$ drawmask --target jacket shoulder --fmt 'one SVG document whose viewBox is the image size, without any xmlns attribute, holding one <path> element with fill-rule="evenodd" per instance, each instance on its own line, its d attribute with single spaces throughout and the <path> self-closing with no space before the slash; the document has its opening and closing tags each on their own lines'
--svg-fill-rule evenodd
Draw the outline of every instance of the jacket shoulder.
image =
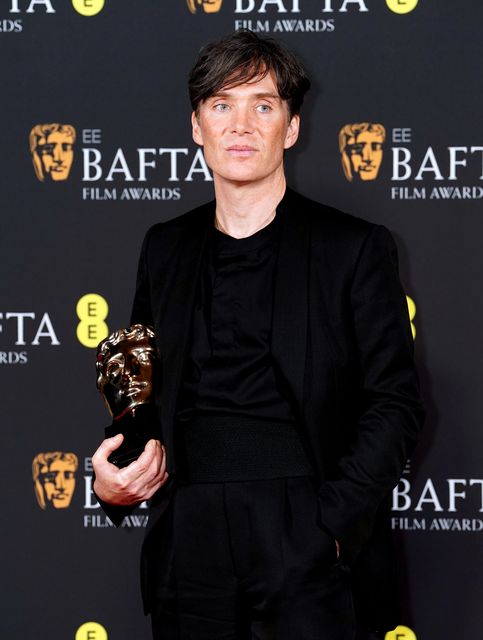
<svg viewBox="0 0 483 640">
<path fill-rule="evenodd" d="M 214 200 L 213 200 L 192 209 L 185 213 L 163 222 L 156 223 L 149 228 L 146 233 L 146 240 L 150 241 L 166 237 L 171 238 L 184 231 L 202 225 L 210 215 L 214 216 L 215 208 Z"/>
<path fill-rule="evenodd" d="M 325 235 L 329 233 L 342 236 L 363 239 L 374 230 L 377 225 L 364 219 L 342 211 L 335 208 L 308 198 L 296 192 L 290 191 L 290 208 L 293 214 L 306 217 L 312 229 L 312 232 L 316 234 L 321 233 Z"/>
</svg>

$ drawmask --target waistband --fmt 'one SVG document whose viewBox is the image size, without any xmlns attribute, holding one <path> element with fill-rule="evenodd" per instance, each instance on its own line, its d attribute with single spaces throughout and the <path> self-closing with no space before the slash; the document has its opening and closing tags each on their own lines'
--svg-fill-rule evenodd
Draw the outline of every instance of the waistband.
<svg viewBox="0 0 483 640">
<path fill-rule="evenodd" d="M 177 427 L 179 437 L 178 442 L 179 460 L 177 477 L 180 484 L 252 480 L 313 475 L 313 469 L 307 458 L 296 425 L 290 423 L 276 422 L 233 416 L 205 416 L 196 417 L 186 423 L 179 423 Z"/>
</svg>

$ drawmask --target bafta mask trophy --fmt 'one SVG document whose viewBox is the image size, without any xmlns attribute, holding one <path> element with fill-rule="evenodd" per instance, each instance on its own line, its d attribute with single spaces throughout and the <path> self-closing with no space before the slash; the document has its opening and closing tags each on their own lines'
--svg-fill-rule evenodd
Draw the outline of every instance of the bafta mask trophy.
<svg viewBox="0 0 483 640">
<path fill-rule="evenodd" d="M 97 387 L 102 394 L 113 419 L 112 425 L 104 429 L 107 438 L 123 432 L 124 440 L 120 447 L 107 459 L 120 468 L 126 466 L 139 457 L 148 441 L 152 438 L 160 439 L 159 425 L 156 415 L 153 393 L 154 373 L 154 363 L 157 357 L 153 329 L 138 323 L 127 328 L 116 331 L 98 345 L 96 366 L 97 378 Z"/>
</svg>

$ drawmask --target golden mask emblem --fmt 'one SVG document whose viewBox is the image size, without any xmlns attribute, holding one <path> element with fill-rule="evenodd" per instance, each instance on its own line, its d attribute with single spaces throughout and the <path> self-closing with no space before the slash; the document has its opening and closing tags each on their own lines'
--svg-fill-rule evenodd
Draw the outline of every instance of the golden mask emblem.
<svg viewBox="0 0 483 640">
<path fill-rule="evenodd" d="M 200 8 L 206 13 L 216 13 L 220 11 L 223 0 L 187 0 L 187 4 L 189 9 L 192 14 L 195 14 L 198 8 Z"/>
<path fill-rule="evenodd" d="M 73 125 L 53 123 L 51 124 L 40 124 L 33 127 L 29 136 L 29 142 L 35 174 L 40 181 L 49 180 L 55 182 L 66 180 L 69 176 L 73 161 L 74 153 L 73 148 L 76 137 L 76 132 Z"/>
<path fill-rule="evenodd" d="M 347 180 L 351 182 L 355 179 L 362 181 L 370 181 L 376 179 L 380 168 L 383 156 L 383 144 L 387 135 L 383 124 L 367 123 L 347 124 L 339 131 L 339 146 L 344 173 Z"/>
<path fill-rule="evenodd" d="M 78 467 L 78 457 L 73 453 L 58 452 L 39 453 L 34 459 L 32 465 L 32 473 L 35 493 L 39 506 L 44 510 L 50 507 L 57 509 L 63 509 L 69 507 L 72 499 L 75 488 L 75 473 Z"/>
</svg>

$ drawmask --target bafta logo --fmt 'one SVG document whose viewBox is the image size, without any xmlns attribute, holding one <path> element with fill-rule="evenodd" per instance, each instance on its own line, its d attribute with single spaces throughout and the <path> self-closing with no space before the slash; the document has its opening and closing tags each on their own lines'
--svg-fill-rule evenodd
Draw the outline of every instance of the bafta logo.
<svg viewBox="0 0 483 640">
<path fill-rule="evenodd" d="M 348 124 L 341 128 L 339 135 L 339 145 L 343 169 L 346 179 L 351 182 L 355 179 L 361 181 L 370 181 L 376 179 L 381 165 L 383 154 L 383 144 L 387 135 L 383 124 L 367 123 Z"/>
<path fill-rule="evenodd" d="M 195 14 L 198 8 L 200 8 L 206 13 L 216 13 L 220 11 L 223 0 L 187 0 L 187 4 L 189 9 L 192 14 Z"/>
<path fill-rule="evenodd" d="M 69 507 L 75 488 L 75 475 L 78 465 L 78 458 L 74 453 L 54 452 L 49 452 L 45 453 L 39 453 L 34 459 L 32 465 L 32 471 L 35 494 L 40 508 L 44 510 L 50 507 L 57 509 L 64 509 Z"/>
<path fill-rule="evenodd" d="M 29 136 L 30 149 L 35 173 L 39 181 L 43 182 L 46 180 L 56 182 L 66 180 L 69 176 L 74 157 L 73 147 L 76 137 L 76 132 L 73 125 L 53 123 L 51 124 L 39 124 L 33 127 Z"/>
</svg>

